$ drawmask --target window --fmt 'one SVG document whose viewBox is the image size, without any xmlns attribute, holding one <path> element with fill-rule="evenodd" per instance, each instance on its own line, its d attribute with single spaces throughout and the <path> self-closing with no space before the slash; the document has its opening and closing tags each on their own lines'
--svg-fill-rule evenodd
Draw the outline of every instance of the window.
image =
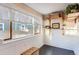
<svg viewBox="0 0 79 59">
<path fill-rule="evenodd" d="M 29 15 L 28 15 L 16 10 L 12 9 L 2 6 L 0 6 L 0 39 L 4 40 L 4 41 L 13 39 L 18 38 L 24 37 L 30 35 L 32 35 L 39 34 L 41 30 L 41 24 L 40 26 L 39 22 L 36 21 L 39 20 L 34 17 Z M 34 34 L 33 33 L 34 31 Z"/>
<path fill-rule="evenodd" d="M 41 32 L 41 26 L 38 22 L 38 20 L 37 22 L 35 18 L 34 23 L 34 34 L 40 34 Z"/>
<path fill-rule="evenodd" d="M 10 9 L 0 6 L 0 39 L 9 39 L 10 37 L 10 20 L 9 22 L 10 18 Z"/>
<path fill-rule="evenodd" d="M 0 32 L 4 31 L 4 23 L 0 23 Z"/>
<path fill-rule="evenodd" d="M 32 17 L 30 16 L 28 16 L 24 14 L 20 13 L 16 11 L 15 12 L 14 21 L 12 22 L 13 32 L 12 34 L 13 38 L 17 38 L 27 36 L 29 34 L 33 34 L 33 30 Z"/>
</svg>

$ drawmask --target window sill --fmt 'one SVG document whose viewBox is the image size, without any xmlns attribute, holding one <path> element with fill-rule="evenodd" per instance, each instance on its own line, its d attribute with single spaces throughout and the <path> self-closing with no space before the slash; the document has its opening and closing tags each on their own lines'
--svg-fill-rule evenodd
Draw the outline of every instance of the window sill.
<svg viewBox="0 0 79 59">
<path fill-rule="evenodd" d="M 20 40 L 32 38 L 36 36 L 39 36 L 37 37 L 41 36 L 39 34 L 35 35 L 30 34 L 28 35 L 23 37 L 11 39 L 11 40 L 4 41 L 3 38 L 1 41 L 0 39 L 0 44 L 5 44 L 13 42 Z"/>
</svg>

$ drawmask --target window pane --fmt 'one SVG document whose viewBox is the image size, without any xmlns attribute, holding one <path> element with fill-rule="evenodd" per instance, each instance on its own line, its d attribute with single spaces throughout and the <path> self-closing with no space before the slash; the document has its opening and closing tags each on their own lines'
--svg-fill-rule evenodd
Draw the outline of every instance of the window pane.
<svg viewBox="0 0 79 59">
<path fill-rule="evenodd" d="M 12 23 L 13 35 L 12 34 L 13 38 L 17 38 L 27 36 L 29 34 L 33 34 L 33 29 L 32 20 L 31 16 L 30 19 L 28 16 L 18 12 L 15 12 L 15 14 L 14 21 Z"/>
<path fill-rule="evenodd" d="M 6 7 L 0 6 L 0 17 L 1 21 L 3 19 L 9 20 L 10 18 L 10 9 L 9 9 Z"/>
<path fill-rule="evenodd" d="M 41 33 L 41 26 L 35 19 L 34 24 L 34 34 L 38 34 Z"/>
<path fill-rule="evenodd" d="M 10 10 L 8 8 L 1 6 L 0 7 L 0 39 L 4 40 L 5 39 L 9 39 L 10 37 L 10 20 L 9 22 L 10 18 Z"/>
</svg>

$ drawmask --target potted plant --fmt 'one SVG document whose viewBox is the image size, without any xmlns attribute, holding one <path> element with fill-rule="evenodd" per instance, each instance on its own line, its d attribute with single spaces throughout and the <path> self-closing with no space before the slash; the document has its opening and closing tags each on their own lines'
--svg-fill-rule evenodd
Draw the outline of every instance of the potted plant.
<svg viewBox="0 0 79 59">
<path fill-rule="evenodd" d="M 65 12 L 66 16 L 67 15 L 70 13 L 74 13 L 79 11 L 79 4 L 71 4 L 67 6 Z"/>
</svg>

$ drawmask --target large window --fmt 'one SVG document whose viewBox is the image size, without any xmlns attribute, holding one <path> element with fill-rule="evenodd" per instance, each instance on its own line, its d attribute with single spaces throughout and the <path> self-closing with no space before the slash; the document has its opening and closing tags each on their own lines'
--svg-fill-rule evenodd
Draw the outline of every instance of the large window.
<svg viewBox="0 0 79 59">
<path fill-rule="evenodd" d="M 38 21 L 37 23 L 38 19 L 30 15 L 26 14 L 25 14 L 22 12 L 12 9 L 2 6 L 0 6 L 0 39 L 5 40 L 11 40 L 11 39 L 24 37 L 29 35 L 33 36 L 31 35 L 35 35 L 41 33 L 41 25 L 39 23 Z"/>
</svg>

